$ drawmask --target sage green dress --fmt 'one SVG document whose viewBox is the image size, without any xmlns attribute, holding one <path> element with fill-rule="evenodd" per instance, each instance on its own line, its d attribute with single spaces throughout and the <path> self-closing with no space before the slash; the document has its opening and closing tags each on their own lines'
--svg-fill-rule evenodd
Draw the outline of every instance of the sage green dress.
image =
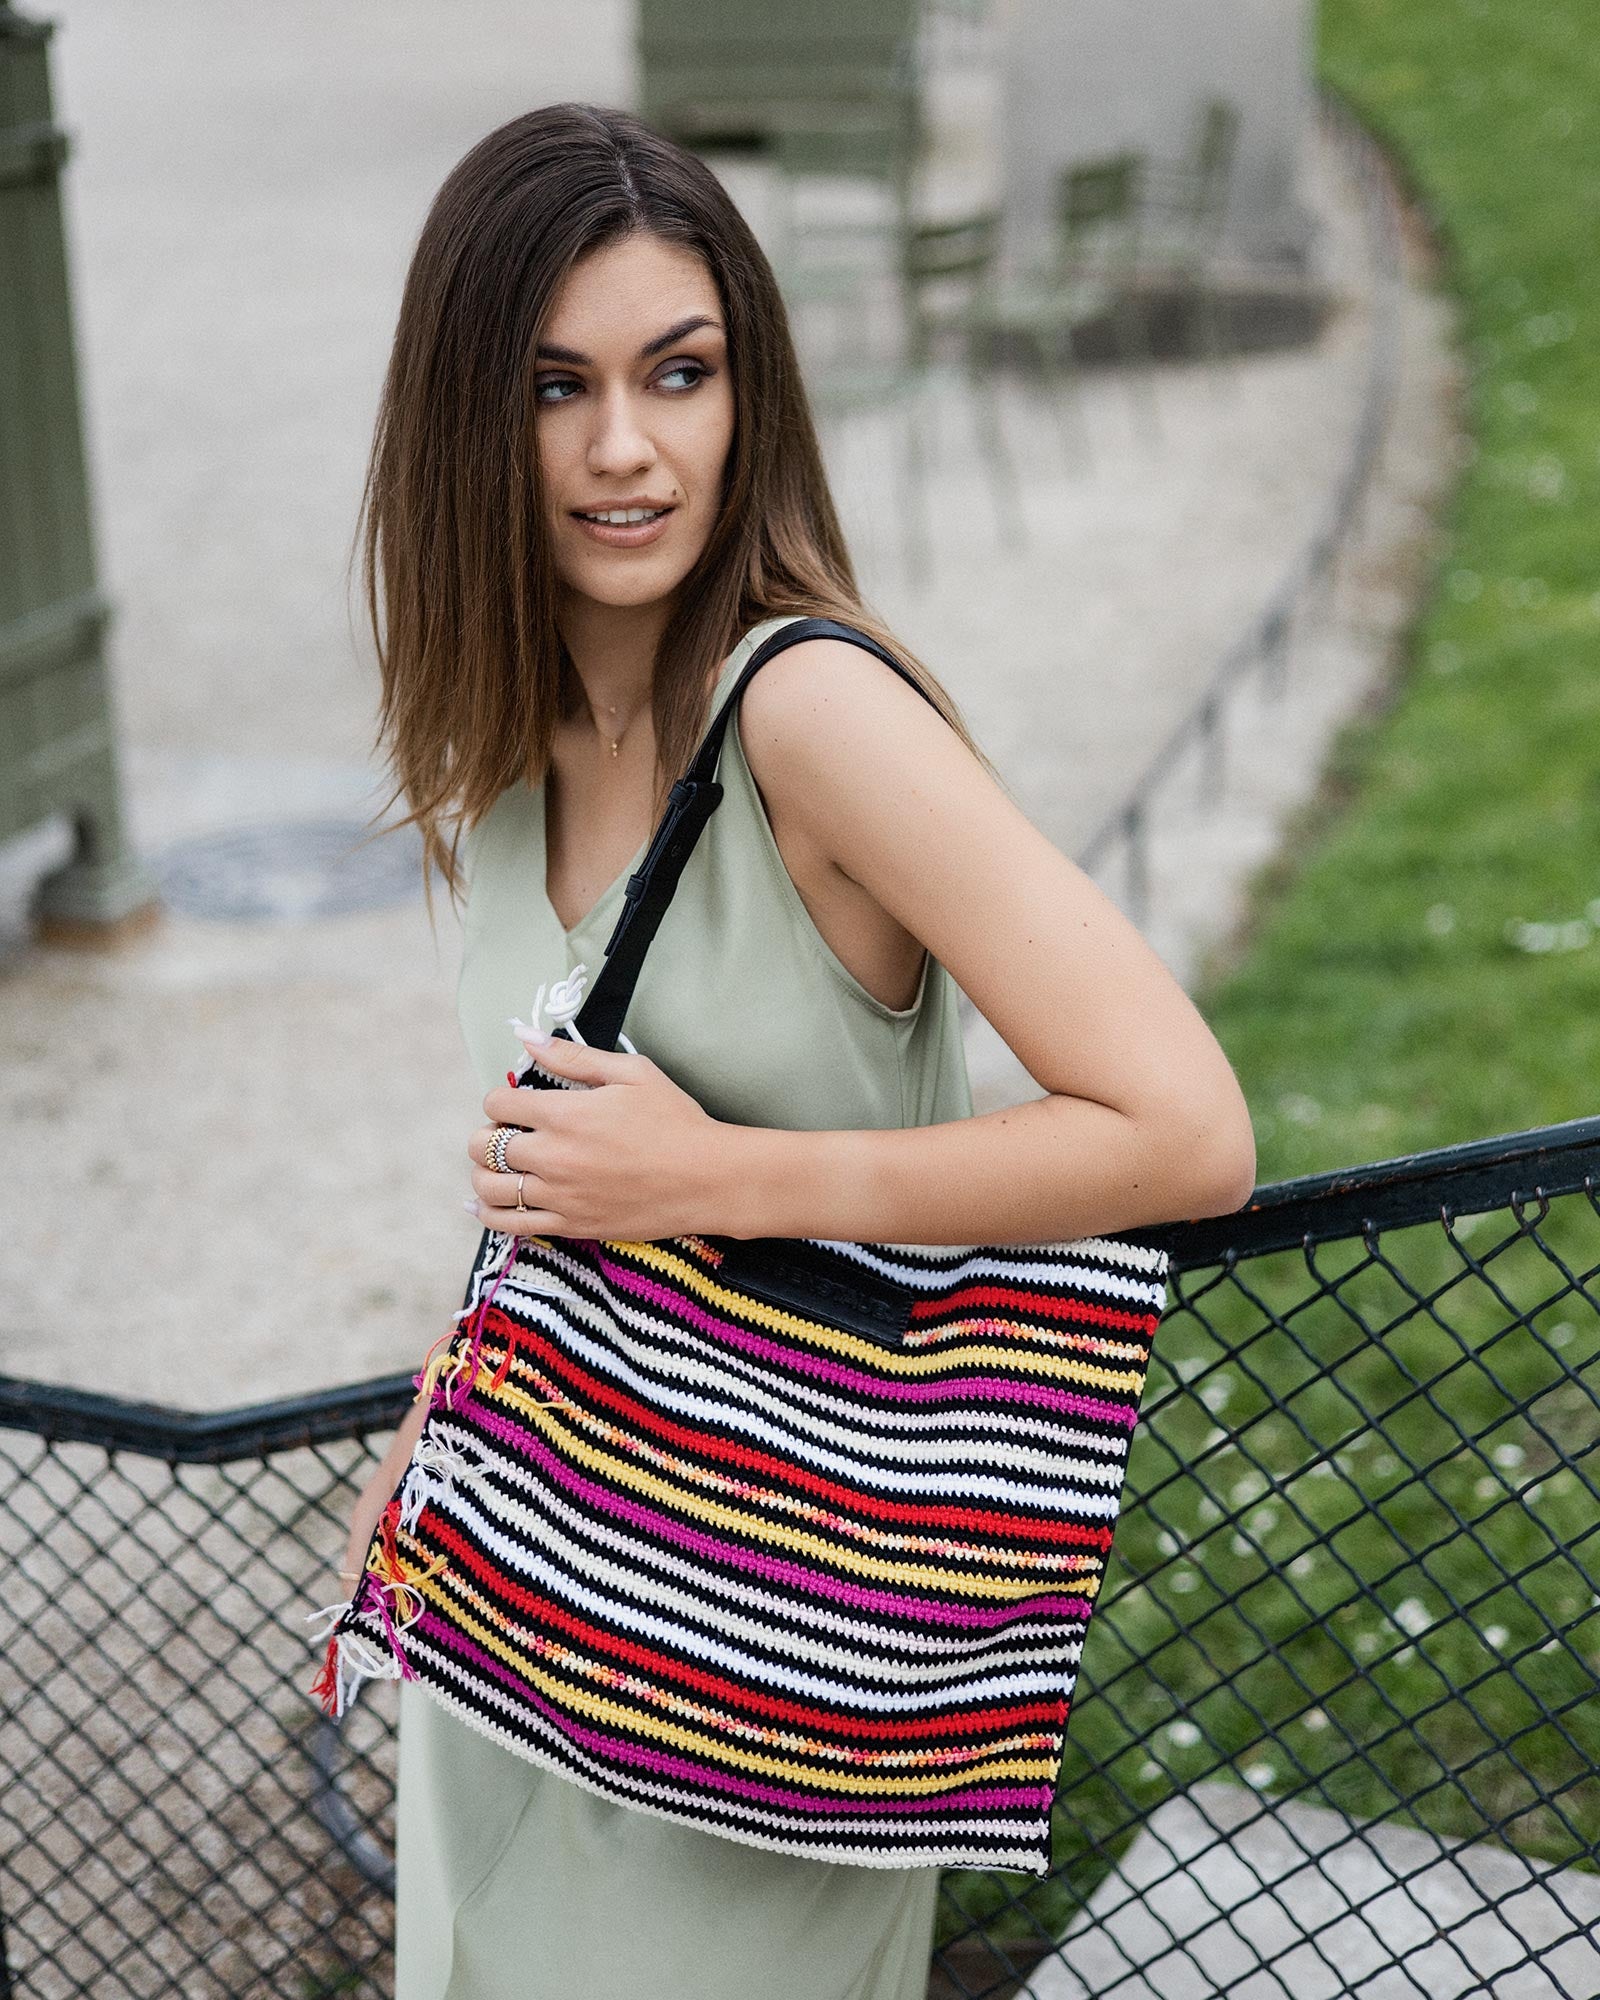
<svg viewBox="0 0 1600 2000">
<path fill-rule="evenodd" d="M 774 1852 L 614 1802 L 518 1755 L 443 1708 L 419 1682 L 400 1683 L 396 2000 L 919 2000 L 926 1990 L 939 1871 L 842 1864 Z M 724 740 L 718 775 L 725 789 L 650 949 L 625 1025 L 630 1040 L 718 1119 L 792 1129 L 888 1129 L 965 1118 L 972 1110 L 953 979 L 928 955 L 912 1006 L 891 1010 L 869 993 L 823 941 L 784 866 L 743 753 L 735 713 Z M 530 1019 L 536 990 L 585 964 L 592 985 L 639 851 L 574 930 L 565 932 L 546 896 L 542 786 L 508 789 L 463 847 L 468 880 L 458 1007 L 467 1048 L 485 1093 L 521 1054 L 508 1018 Z M 754 626 L 724 664 L 712 705 L 720 704 L 754 646 L 787 619 Z"/>
</svg>

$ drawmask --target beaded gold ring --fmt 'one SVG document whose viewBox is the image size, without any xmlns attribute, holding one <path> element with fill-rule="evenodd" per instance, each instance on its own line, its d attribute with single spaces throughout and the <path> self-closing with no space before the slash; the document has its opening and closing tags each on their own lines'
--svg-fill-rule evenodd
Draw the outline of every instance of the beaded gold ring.
<svg viewBox="0 0 1600 2000">
<path fill-rule="evenodd" d="M 496 1127 L 487 1145 L 487 1161 L 492 1170 L 502 1174 L 510 1171 L 506 1161 L 506 1149 L 511 1137 L 515 1135 L 519 1128 L 502 1124 Z"/>
</svg>

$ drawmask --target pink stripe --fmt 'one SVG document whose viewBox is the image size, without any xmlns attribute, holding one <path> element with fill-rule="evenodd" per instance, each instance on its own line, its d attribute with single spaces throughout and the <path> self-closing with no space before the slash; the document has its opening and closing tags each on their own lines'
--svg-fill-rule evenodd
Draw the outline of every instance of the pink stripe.
<svg viewBox="0 0 1600 2000">
<path fill-rule="evenodd" d="M 923 1599 L 858 1585 L 818 1573 L 799 1564 L 725 1542 L 587 1480 L 516 1423 L 479 1404 L 477 1425 L 535 1462 L 558 1484 L 602 1510 L 696 1555 L 748 1570 L 770 1581 L 831 1598 L 855 1608 L 967 1627 L 995 1627 L 1044 1614 L 1087 1620 L 1091 1611 L 1088 1601 L 1077 1597 L 1037 1595 L 1002 1606 L 986 1608 Z"/>
<path fill-rule="evenodd" d="M 861 1800 L 795 1792 L 733 1775 L 718 1768 L 587 1728 L 548 1700 L 505 1663 L 451 1628 L 429 1609 L 419 1622 L 419 1628 L 513 1689 L 571 1740 L 609 1762 L 635 1765 L 655 1773 L 762 1803 L 832 1814 L 926 1813 L 931 1808 L 967 1807 L 975 1812 L 1049 1808 L 1053 1795 L 1050 1786 L 967 1787 L 930 1798 Z"/>
<path fill-rule="evenodd" d="M 904 1382 L 868 1373 L 777 1343 L 712 1313 L 680 1291 L 607 1258 L 592 1240 L 586 1240 L 600 1269 L 610 1284 L 690 1322 L 701 1332 L 759 1358 L 826 1380 L 840 1387 L 887 1401 L 918 1402 L 985 1400 L 1014 1405 L 1031 1405 L 1130 1430 L 1136 1426 L 1137 1409 L 1085 1394 L 1005 1378 L 975 1377 L 944 1381 Z"/>
</svg>

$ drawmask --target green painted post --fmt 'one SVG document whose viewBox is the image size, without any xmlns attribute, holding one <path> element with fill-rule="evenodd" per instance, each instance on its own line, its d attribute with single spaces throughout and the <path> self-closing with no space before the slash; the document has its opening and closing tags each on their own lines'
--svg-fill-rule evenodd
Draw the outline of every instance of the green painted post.
<svg viewBox="0 0 1600 2000">
<path fill-rule="evenodd" d="M 127 845 L 104 644 L 110 609 L 96 576 L 59 181 L 68 136 L 53 120 L 47 46 L 56 24 L 24 17 L 0 0 L 0 838 L 10 838 L 61 812 L 71 819 L 73 856 L 36 886 L 31 910 L 43 936 L 89 941 L 150 922 L 159 909 L 154 879 Z"/>
</svg>

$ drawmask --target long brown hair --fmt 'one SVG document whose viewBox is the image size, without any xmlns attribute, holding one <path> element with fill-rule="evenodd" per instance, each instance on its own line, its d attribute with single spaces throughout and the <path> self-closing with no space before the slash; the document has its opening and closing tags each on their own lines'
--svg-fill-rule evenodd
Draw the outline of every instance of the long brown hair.
<svg viewBox="0 0 1600 2000">
<path fill-rule="evenodd" d="M 656 818 L 709 722 L 707 679 L 753 623 L 792 613 L 840 617 L 870 634 L 901 660 L 985 767 L 993 771 L 948 694 L 862 601 L 833 503 L 780 289 L 765 253 L 719 179 L 701 159 L 623 110 L 568 101 L 527 112 L 485 135 L 450 171 L 428 211 L 407 273 L 351 552 L 361 551 L 365 602 L 382 678 L 377 746 L 385 745 L 394 786 L 379 815 L 402 796 L 411 810 L 392 826 L 419 825 L 430 919 L 432 865 L 457 896 L 459 842 L 510 785 L 544 779 L 556 725 L 576 687 L 556 623 L 557 579 L 545 529 L 535 433 L 532 356 L 560 285 L 583 254 L 640 230 L 695 251 L 710 270 L 725 314 L 736 418 L 720 514 L 662 635 L 654 665 L 652 703 L 657 745 Z"/>
</svg>

